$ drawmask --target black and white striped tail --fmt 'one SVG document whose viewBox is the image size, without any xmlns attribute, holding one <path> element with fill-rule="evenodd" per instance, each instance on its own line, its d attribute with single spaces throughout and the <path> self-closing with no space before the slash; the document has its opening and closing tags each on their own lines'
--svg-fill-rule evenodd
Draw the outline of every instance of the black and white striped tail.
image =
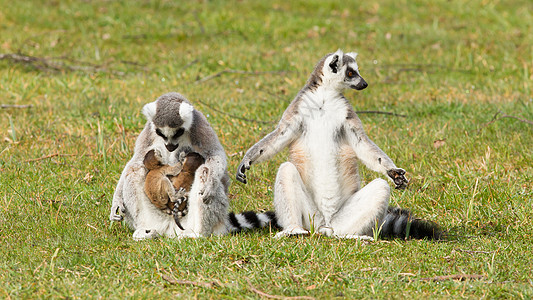
<svg viewBox="0 0 533 300">
<path fill-rule="evenodd" d="M 257 213 L 253 211 L 248 211 L 237 214 L 232 213 L 234 212 L 230 212 L 228 216 L 229 221 L 228 224 L 228 228 L 229 232 L 239 232 L 243 230 L 261 228 L 265 227 L 270 226 L 274 228 L 280 228 L 278 224 L 277 225 L 277 220 L 274 212 L 269 211 L 262 213 Z"/>
<path fill-rule="evenodd" d="M 427 239 L 438 240 L 444 237 L 442 231 L 438 225 L 430 221 L 416 218 L 412 216 L 410 210 L 392 207 L 388 207 L 387 213 L 381 225 L 381 237 L 386 238 L 403 238 L 407 239 L 411 238 L 418 239 Z"/>
</svg>

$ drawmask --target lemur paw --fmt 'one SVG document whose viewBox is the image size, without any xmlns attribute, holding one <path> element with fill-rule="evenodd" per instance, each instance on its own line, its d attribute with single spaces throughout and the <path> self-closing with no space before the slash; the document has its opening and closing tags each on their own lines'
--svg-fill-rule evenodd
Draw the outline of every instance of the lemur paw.
<svg viewBox="0 0 533 300">
<path fill-rule="evenodd" d="M 152 151 L 154 152 L 154 156 L 158 162 L 162 162 L 163 161 L 163 157 L 161 151 L 158 149 L 153 149 L 148 152 Z"/>
<path fill-rule="evenodd" d="M 140 228 L 142 229 L 137 229 L 133 234 L 133 239 L 137 241 L 143 240 L 146 239 L 154 239 L 159 237 L 159 235 L 156 230 L 152 229 L 144 229 Z"/>
<path fill-rule="evenodd" d="M 178 205 L 182 203 L 186 197 L 187 195 L 185 188 L 181 187 L 179 189 L 175 189 L 174 192 L 169 192 L 169 198 L 170 202 L 178 204 Z"/>
<path fill-rule="evenodd" d="M 236 179 L 241 182 L 245 184 L 247 183 L 246 175 L 245 172 L 250 169 L 251 163 L 250 159 L 244 158 L 238 167 L 237 173 L 236 175 Z"/>
<path fill-rule="evenodd" d="M 208 180 L 209 172 L 209 168 L 205 167 L 203 167 L 201 171 L 200 180 L 201 178 L 202 183 L 204 183 L 205 184 Z"/>
<path fill-rule="evenodd" d="M 189 154 L 190 150 L 191 149 L 185 149 L 179 153 L 178 157 L 178 161 L 181 163 L 183 163 L 187 155 Z"/>
<path fill-rule="evenodd" d="M 185 188 L 181 187 L 176 191 L 177 201 L 173 201 L 173 202 L 177 202 L 179 204 L 185 199 L 186 193 L 187 193 Z"/>
<path fill-rule="evenodd" d="M 126 211 L 124 206 L 121 204 L 114 204 L 111 209 L 110 216 L 110 220 L 119 222 L 123 220 L 124 217 L 123 216 L 125 212 Z"/>
<path fill-rule="evenodd" d="M 357 239 L 363 241 L 374 241 L 374 238 L 366 235 L 353 235 L 349 234 L 351 235 L 335 235 L 336 238 L 347 239 Z"/>
<path fill-rule="evenodd" d="M 398 189 L 404 189 L 407 187 L 409 180 L 404 176 L 406 172 L 405 170 L 400 168 L 395 168 L 397 169 L 392 169 L 388 171 L 387 172 L 388 175 L 393 181 L 396 186 L 395 188 Z"/>
<path fill-rule="evenodd" d="M 199 234 L 194 232 L 189 232 L 185 231 L 187 232 L 178 235 L 177 237 L 178 239 L 189 238 L 199 238 L 203 236 Z"/>
<path fill-rule="evenodd" d="M 201 172 L 200 173 L 199 179 L 201 184 L 199 191 L 199 194 L 202 195 L 206 194 L 206 190 L 208 189 L 207 185 L 209 178 L 209 168 L 203 166 L 201 170 L 197 170 L 197 172 Z"/>
<path fill-rule="evenodd" d="M 318 232 L 323 235 L 328 236 L 328 237 L 333 236 L 334 231 L 333 230 L 331 227 L 321 227 Z"/>
<path fill-rule="evenodd" d="M 306 230 L 302 228 L 289 228 L 287 229 L 286 229 L 277 233 L 274 238 L 280 238 L 284 237 L 297 236 L 307 235 L 311 234 Z"/>
</svg>

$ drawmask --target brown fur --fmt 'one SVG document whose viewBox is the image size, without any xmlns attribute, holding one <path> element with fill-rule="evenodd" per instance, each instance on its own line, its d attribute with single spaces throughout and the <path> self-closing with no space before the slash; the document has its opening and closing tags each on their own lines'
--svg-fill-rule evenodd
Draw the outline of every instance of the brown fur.
<svg viewBox="0 0 533 300">
<path fill-rule="evenodd" d="M 157 207 L 164 210 L 172 211 L 174 207 L 174 202 L 170 201 L 173 196 L 179 188 L 184 188 L 185 192 L 189 192 L 194 179 L 196 169 L 205 161 L 202 156 L 195 152 L 188 153 L 183 163 L 173 166 L 163 165 L 156 155 L 153 149 L 146 154 L 144 161 L 144 165 L 149 171 L 146 177 L 145 184 L 145 193 L 153 204 Z M 183 201 L 179 211 L 185 210 L 187 202 Z"/>
<path fill-rule="evenodd" d="M 195 173 L 199 166 L 203 164 L 205 160 L 201 155 L 195 152 L 190 152 L 185 158 L 183 165 L 182 171 L 176 176 L 171 177 L 170 179 L 175 189 L 184 188 L 186 193 L 190 192 L 191 187 L 193 183 L 195 177 Z M 181 211 L 185 210 L 187 205 L 187 201 L 184 201 L 179 205 L 178 210 Z M 172 203 L 172 207 L 168 207 L 173 210 L 174 203 Z"/>
<path fill-rule="evenodd" d="M 174 166 L 163 165 L 157 156 L 154 150 L 150 150 L 146 155 L 143 162 L 146 168 L 149 170 L 146 176 L 145 183 L 145 193 L 153 204 L 160 209 L 166 209 L 173 205 L 170 198 L 177 193 L 176 192 L 172 183 L 168 177 L 178 174 L 182 168 L 182 164 L 178 164 Z"/>
<path fill-rule="evenodd" d="M 343 145 L 340 150 L 338 162 L 344 184 L 342 186 L 344 187 L 341 192 L 344 197 L 348 197 L 356 192 L 360 188 L 358 170 L 357 164 L 358 162 L 357 156 L 355 152 L 351 147 L 347 145 Z"/>
<path fill-rule="evenodd" d="M 308 165 L 308 161 L 309 159 L 305 151 L 302 146 L 296 143 L 294 143 L 289 147 L 290 155 L 289 160 L 295 165 L 299 172 L 303 181 L 307 186 L 308 180 L 308 174 L 304 171 L 307 169 Z"/>
</svg>

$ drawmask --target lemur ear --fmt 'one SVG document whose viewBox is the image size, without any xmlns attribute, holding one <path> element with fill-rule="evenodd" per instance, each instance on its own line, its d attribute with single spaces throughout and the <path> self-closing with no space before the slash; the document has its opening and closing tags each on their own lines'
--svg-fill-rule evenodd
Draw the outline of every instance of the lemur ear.
<svg viewBox="0 0 533 300">
<path fill-rule="evenodd" d="M 183 127 L 188 130 L 192 124 L 193 115 L 192 113 L 194 109 L 193 106 L 188 103 L 184 102 L 183 101 L 180 105 L 179 112 L 180 116 L 184 122 Z"/>
<path fill-rule="evenodd" d="M 153 118 L 156 112 L 157 104 L 156 106 L 156 101 L 155 101 L 145 105 L 142 110 L 142 112 L 145 116 L 147 120 L 147 121 L 151 121 Z"/>
<path fill-rule="evenodd" d="M 350 52 L 345 54 L 348 56 L 349 56 L 355 60 L 356 60 L 358 53 L 354 52 Z"/>
<path fill-rule="evenodd" d="M 342 65 L 343 52 L 339 49 L 331 56 L 331 59 L 328 64 L 332 72 L 336 74 Z"/>
</svg>

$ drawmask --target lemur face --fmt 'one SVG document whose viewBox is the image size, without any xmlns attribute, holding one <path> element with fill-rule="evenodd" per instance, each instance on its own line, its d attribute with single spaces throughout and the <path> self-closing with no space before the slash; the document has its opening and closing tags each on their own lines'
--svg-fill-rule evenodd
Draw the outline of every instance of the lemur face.
<svg viewBox="0 0 533 300">
<path fill-rule="evenodd" d="M 352 89 L 361 90 L 365 89 L 368 85 L 365 80 L 361 76 L 356 61 L 357 53 L 350 52 L 345 54 L 340 50 L 339 50 L 328 57 L 325 65 L 329 72 L 325 72 L 324 75 L 332 78 L 332 81 L 336 82 L 336 88 L 342 90 L 350 88 Z"/>
<path fill-rule="evenodd" d="M 175 128 L 168 127 L 164 126 L 166 127 L 155 128 L 155 133 L 161 138 L 162 138 L 165 144 L 166 149 L 170 152 L 172 152 L 178 148 L 180 143 L 179 142 L 181 136 L 185 133 L 185 129 L 183 127 Z"/>
<path fill-rule="evenodd" d="M 151 121 L 154 126 L 157 137 L 162 139 L 168 152 L 172 152 L 180 146 L 180 140 L 187 131 L 191 128 L 193 120 L 193 108 L 188 102 L 179 101 L 175 98 L 162 98 L 162 97 L 154 102 L 148 104 L 143 108 L 143 112 L 147 118 L 148 121 Z"/>
<path fill-rule="evenodd" d="M 349 87 L 350 88 L 358 90 L 362 90 L 366 88 L 368 85 L 366 81 L 361 77 L 357 68 L 357 64 L 355 63 L 353 64 L 356 66 L 348 65 L 345 72 L 345 77 L 344 81 Z"/>
</svg>

